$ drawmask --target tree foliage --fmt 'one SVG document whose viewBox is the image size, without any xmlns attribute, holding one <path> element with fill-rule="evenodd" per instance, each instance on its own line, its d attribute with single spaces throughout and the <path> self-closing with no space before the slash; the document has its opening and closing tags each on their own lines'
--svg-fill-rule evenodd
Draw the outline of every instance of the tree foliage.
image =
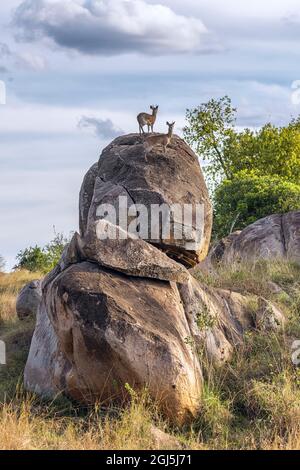
<svg viewBox="0 0 300 470">
<path fill-rule="evenodd" d="M 285 180 L 277 176 L 269 176 L 256 174 L 244 171 L 237 174 L 230 180 L 224 180 L 218 187 L 215 192 L 214 199 L 214 229 L 216 234 L 220 237 L 228 235 L 233 229 L 242 229 L 259 219 L 271 214 L 287 212 L 300 209 L 300 185 Z"/>
<path fill-rule="evenodd" d="M 42 248 L 36 245 L 25 249 L 20 251 L 17 256 L 17 264 L 14 269 L 25 269 L 32 272 L 39 272 L 46 273 L 52 270 L 57 264 L 68 241 L 63 234 L 55 234 L 55 236 L 51 242 Z"/>
<path fill-rule="evenodd" d="M 232 107 L 230 98 L 226 96 L 218 100 L 212 99 L 207 103 L 205 103 L 196 108 L 187 111 L 186 115 L 187 125 L 184 129 L 185 140 L 193 147 L 198 154 L 206 163 L 206 173 L 213 182 L 218 182 L 223 176 L 228 178 L 231 176 L 229 147 L 235 133 L 236 115 L 236 109 Z"/>
</svg>

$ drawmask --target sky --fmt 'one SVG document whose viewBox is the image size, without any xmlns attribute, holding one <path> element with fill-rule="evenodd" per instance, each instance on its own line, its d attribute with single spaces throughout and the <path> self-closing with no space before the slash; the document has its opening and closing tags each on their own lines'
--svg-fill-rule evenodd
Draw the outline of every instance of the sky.
<svg viewBox="0 0 300 470">
<path fill-rule="evenodd" d="M 3 99 L 4 85 L 6 90 L 6 104 L 0 104 L 0 255 L 6 259 L 8 271 L 14 266 L 16 253 L 31 245 L 44 245 L 52 239 L 55 232 L 69 233 L 78 229 L 78 194 L 84 174 L 99 157 L 103 148 L 119 134 L 137 131 L 136 114 L 149 109 L 149 104 L 159 104 L 160 110 L 156 130 L 164 132 L 166 120 L 176 120 L 176 132 L 180 134 L 185 121 L 185 111 L 210 99 L 228 94 L 238 109 L 238 126 L 258 127 L 268 121 L 281 125 L 300 113 L 300 100 L 293 99 L 292 83 L 300 79 L 300 23 L 299 0 L 254 0 L 243 2 L 236 0 L 102 0 L 1 0 L 0 5 L 0 103 Z"/>
</svg>

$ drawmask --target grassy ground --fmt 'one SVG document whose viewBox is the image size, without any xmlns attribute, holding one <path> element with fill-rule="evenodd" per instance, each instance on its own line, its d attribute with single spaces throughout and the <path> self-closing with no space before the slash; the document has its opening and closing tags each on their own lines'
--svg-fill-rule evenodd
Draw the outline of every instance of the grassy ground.
<svg viewBox="0 0 300 470">
<path fill-rule="evenodd" d="M 300 266 L 278 261 L 273 263 L 261 262 L 251 266 L 233 266 L 229 269 L 219 269 L 212 275 L 195 274 L 204 282 L 212 286 L 235 290 L 242 293 L 257 294 L 272 300 L 283 309 L 288 319 L 286 330 L 280 333 L 251 332 L 246 335 L 244 348 L 238 350 L 230 364 L 219 370 L 214 370 L 209 364 L 205 364 L 205 382 L 203 392 L 203 404 L 198 417 L 191 426 L 184 429 L 172 429 L 159 416 L 145 394 L 141 397 L 134 396 L 130 407 L 123 410 L 111 408 L 104 410 L 96 406 L 91 409 L 78 409 L 64 398 L 52 403 L 44 403 L 37 398 L 25 393 L 22 387 L 22 374 L 34 325 L 31 321 L 19 323 L 15 313 L 15 298 L 18 291 L 26 282 L 40 276 L 23 272 L 0 276 L 0 338 L 7 343 L 8 366 L 0 366 L 0 449 L 155 449 L 172 448 L 173 444 L 157 441 L 151 430 L 153 424 L 177 438 L 182 447 L 193 449 L 300 449 L 300 370 L 293 366 L 291 359 L 291 345 L 294 339 L 300 339 Z M 274 283 L 282 289 L 279 293 L 274 294 Z"/>
</svg>

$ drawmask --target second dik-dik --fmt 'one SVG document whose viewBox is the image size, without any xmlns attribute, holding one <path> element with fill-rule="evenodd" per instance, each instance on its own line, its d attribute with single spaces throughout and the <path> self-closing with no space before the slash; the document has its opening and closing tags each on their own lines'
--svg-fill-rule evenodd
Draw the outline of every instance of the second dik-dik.
<svg viewBox="0 0 300 470">
<path fill-rule="evenodd" d="M 150 108 L 152 110 L 152 114 L 144 113 L 140 113 L 137 117 L 138 122 L 139 126 L 139 130 L 140 134 L 145 133 L 144 130 L 144 126 L 146 126 L 147 124 L 148 129 L 148 133 L 149 133 L 151 128 L 152 134 L 153 132 L 154 124 L 155 124 L 157 116 L 159 106 L 153 106 L 154 105 L 150 106 Z"/>
<path fill-rule="evenodd" d="M 152 135 L 154 136 L 147 137 L 144 143 L 144 147 L 146 152 L 146 156 L 153 148 L 154 147 L 158 145 L 162 145 L 164 150 L 164 154 L 166 154 L 167 148 L 170 144 L 172 140 L 174 130 L 175 122 L 171 123 L 167 122 L 168 129 L 168 133 L 166 134 Z"/>
</svg>

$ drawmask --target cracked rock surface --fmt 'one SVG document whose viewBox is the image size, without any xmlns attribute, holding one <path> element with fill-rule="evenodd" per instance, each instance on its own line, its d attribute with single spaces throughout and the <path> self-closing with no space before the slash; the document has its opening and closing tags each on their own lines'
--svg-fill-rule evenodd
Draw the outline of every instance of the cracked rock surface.
<svg viewBox="0 0 300 470">
<path fill-rule="evenodd" d="M 154 149 L 146 156 L 143 141 L 138 134 L 130 134 L 118 138 L 102 151 L 98 164 L 93 165 L 85 177 L 80 194 L 80 228 L 82 237 L 86 232 L 90 223 L 94 222 L 97 217 L 96 213 L 99 204 L 111 204 L 117 209 L 119 196 L 127 197 L 128 205 L 138 205 L 142 204 L 150 210 L 151 204 L 181 204 L 188 204 L 193 206 L 193 217 L 192 226 L 187 226 L 179 220 L 172 221 L 176 228 L 183 226 L 185 233 L 183 240 L 178 240 L 171 237 L 165 238 L 160 227 L 158 237 L 153 238 L 150 230 L 151 224 L 151 216 L 148 222 L 148 234 L 145 238 L 148 242 L 156 245 L 174 259 L 184 264 L 188 267 L 192 267 L 205 258 L 209 247 L 212 225 L 212 209 L 207 189 L 197 156 L 185 142 L 177 136 L 174 137 L 165 155 L 159 146 Z M 200 231 L 195 228 L 197 203 L 203 207 L 202 221 Z M 191 244 L 196 244 L 193 250 Z"/>
<path fill-rule="evenodd" d="M 225 263 L 230 263 L 237 261 L 263 259 L 286 258 L 300 263 L 300 211 L 296 211 L 288 213 L 271 215 L 256 222 L 250 225 L 240 232 L 236 232 L 220 241 L 218 245 L 211 251 L 208 258 L 212 263 L 221 261 Z"/>
<path fill-rule="evenodd" d="M 112 401 L 124 404 L 130 397 L 126 384 L 136 391 L 146 388 L 165 417 L 177 425 L 188 423 L 196 416 L 201 406 L 201 395 L 203 380 L 200 350 L 204 349 L 215 366 L 220 366 L 231 358 L 233 352 L 242 342 L 245 331 L 257 328 L 268 330 L 276 329 L 284 325 L 284 318 L 281 312 L 263 299 L 257 299 L 259 308 L 255 317 L 249 306 L 249 298 L 234 292 L 209 288 L 198 282 L 186 268 L 206 256 L 211 232 L 211 207 L 200 167 L 196 156 L 182 140 L 176 136 L 166 156 L 157 149 L 145 158 L 142 143 L 136 134 L 118 138 L 104 150 L 99 162 L 91 168 L 85 177 L 80 193 L 80 233 L 75 233 L 56 267 L 38 284 L 40 295 L 37 305 L 32 297 L 34 289 L 25 289 L 29 306 L 32 300 L 37 310 L 36 326 L 24 374 L 25 388 L 49 399 L 64 394 L 81 403 L 100 403 L 104 406 Z M 203 202 L 205 210 L 202 229 L 204 236 L 199 251 L 191 251 L 171 240 L 143 240 L 138 233 L 115 239 L 100 237 L 105 232 L 121 228 L 98 217 L 97 208 L 102 202 L 117 208 L 120 194 L 131 204 Z M 295 254 L 299 248 L 298 213 L 285 216 L 290 228 L 283 233 L 282 219 L 275 215 L 264 228 L 264 221 L 256 225 L 256 233 L 260 234 L 262 250 L 265 254 L 270 246 L 274 254 L 281 250 Z M 252 228 L 239 249 L 251 253 Z"/>
</svg>

